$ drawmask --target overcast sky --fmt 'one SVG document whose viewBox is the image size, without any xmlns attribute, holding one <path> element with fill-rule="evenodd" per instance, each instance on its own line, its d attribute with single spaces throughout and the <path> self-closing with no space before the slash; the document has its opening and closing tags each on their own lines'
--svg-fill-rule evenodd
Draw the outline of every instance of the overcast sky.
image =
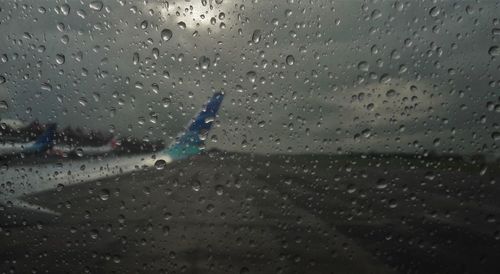
<svg viewBox="0 0 500 274">
<path fill-rule="evenodd" d="M 62 126 L 69 125 L 114 132 L 120 136 L 132 135 L 150 139 L 172 139 L 215 91 L 224 90 L 226 98 L 208 146 L 231 150 L 263 152 L 345 152 L 349 151 L 420 152 L 427 150 L 460 153 L 498 153 L 500 141 L 500 73 L 500 22 L 496 18 L 500 10 L 496 1 L 278 1 L 187 0 L 177 1 L 102 1 L 31 1 L 5 1 L 0 4 L 0 55 L 0 100 L 4 100 L 2 117 L 57 122 Z"/>
</svg>

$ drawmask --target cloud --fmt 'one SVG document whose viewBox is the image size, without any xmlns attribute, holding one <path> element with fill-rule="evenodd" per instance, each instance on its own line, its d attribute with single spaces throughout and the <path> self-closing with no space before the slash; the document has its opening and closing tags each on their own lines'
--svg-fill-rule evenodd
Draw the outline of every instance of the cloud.
<svg viewBox="0 0 500 274">
<path fill-rule="evenodd" d="M 394 1 L 381 3 L 364 3 L 356 1 L 320 1 L 315 5 L 294 1 L 279 4 L 268 1 L 238 2 L 225 0 L 220 1 L 169 1 L 168 8 L 166 2 L 109 2 L 98 12 L 77 1 L 69 1 L 70 11 L 67 16 L 58 11 L 58 4 L 52 1 L 33 1 L 27 4 L 5 3 L 2 22 L 5 32 L 0 44 L 8 60 L 0 68 L 0 72 L 9 80 L 1 87 L 8 90 L 11 116 L 112 131 L 121 136 L 132 135 L 149 139 L 173 139 L 214 91 L 223 90 L 226 97 L 217 127 L 208 146 L 241 151 L 271 152 L 393 151 L 419 152 L 425 149 L 470 153 L 498 151 L 498 145 L 490 136 L 498 127 L 495 111 L 488 110 L 487 105 L 500 103 L 495 95 L 497 58 L 488 55 L 488 48 L 500 39 L 491 34 L 495 3 L 484 3 L 484 8 L 471 9 L 466 3 L 438 3 L 439 14 L 431 13 L 432 3 Z M 173 37 L 167 41 L 161 39 L 162 29 L 170 29 Z M 295 61 L 292 65 L 285 61 L 290 54 Z M 64 64 L 58 64 L 58 55 L 64 55 Z M 259 34 L 260 39 L 253 39 L 254 32 Z"/>
</svg>

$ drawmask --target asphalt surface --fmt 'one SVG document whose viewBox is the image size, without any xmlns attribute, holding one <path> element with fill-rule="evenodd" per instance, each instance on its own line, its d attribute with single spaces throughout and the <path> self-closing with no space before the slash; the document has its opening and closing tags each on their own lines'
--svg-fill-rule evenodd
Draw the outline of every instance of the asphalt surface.
<svg viewBox="0 0 500 274">
<path fill-rule="evenodd" d="M 262 156 L 220 153 L 172 163 L 163 169 L 138 170 L 128 174 L 50 190 L 28 196 L 25 200 L 59 212 L 60 217 L 2 206 L 0 229 L 1 258 L 0 269 L 2 273 L 233 273 L 500 273 L 500 179 L 498 166 L 468 165 L 443 161 L 432 162 L 385 158 L 364 159 L 359 157 L 343 158 L 328 156 Z"/>
</svg>

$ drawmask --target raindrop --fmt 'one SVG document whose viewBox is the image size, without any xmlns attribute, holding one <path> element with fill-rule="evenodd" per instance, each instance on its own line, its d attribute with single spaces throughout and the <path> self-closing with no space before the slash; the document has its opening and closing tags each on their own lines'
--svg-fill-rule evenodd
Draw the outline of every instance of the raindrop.
<svg viewBox="0 0 500 274">
<path fill-rule="evenodd" d="M 75 152 L 78 157 L 83 157 L 84 153 L 83 149 L 81 148 L 77 148 L 75 151 Z"/>
<path fill-rule="evenodd" d="M 51 91 L 52 89 L 52 88 L 51 84 L 47 83 L 42 83 L 41 85 L 41 89 L 47 91 Z"/>
<path fill-rule="evenodd" d="M 100 192 L 99 196 L 101 200 L 106 201 L 104 200 L 108 200 L 110 195 L 110 191 L 107 189 L 102 189 Z"/>
<path fill-rule="evenodd" d="M 396 95 L 396 91 L 392 89 L 391 89 L 386 92 L 386 96 L 390 98 L 395 96 Z"/>
<path fill-rule="evenodd" d="M 4 84 L 6 82 L 6 78 L 5 77 L 0 75 L 0 84 Z"/>
<path fill-rule="evenodd" d="M 160 58 L 159 57 L 159 49 L 157 48 L 153 48 L 152 51 L 153 57 L 156 59 Z"/>
<path fill-rule="evenodd" d="M 92 231 L 91 229 L 90 236 L 91 238 L 95 240 L 96 239 L 99 237 L 99 233 L 98 230 L 94 229 Z"/>
<path fill-rule="evenodd" d="M 251 83 L 255 83 L 257 75 L 256 74 L 254 71 L 248 71 L 246 75 L 248 79 Z"/>
<path fill-rule="evenodd" d="M 195 180 L 192 184 L 191 186 L 193 190 L 197 192 L 198 191 L 200 191 L 201 187 L 201 183 L 197 180 Z"/>
<path fill-rule="evenodd" d="M 1 101 L 0 102 L 0 111 L 3 111 L 8 110 L 9 107 L 7 102 L 3 100 Z"/>
<path fill-rule="evenodd" d="M 65 56 L 62 54 L 57 54 L 55 59 L 57 64 L 61 65 L 65 63 Z"/>
<path fill-rule="evenodd" d="M 291 66 L 292 65 L 294 64 L 295 60 L 293 55 L 288 55 L 286 58 L 286 63 Z"/>
<path fill-rule="evenodd" d="M 78 102 L 79 102 L 79 103 L 81 106 L 86 107 L 87 105 L 87 100 L 85 98 L 81 97 Z"/>
<path fill-rule="evenodd" d="M 435 17 L 439 15 L 440 13 L 440 9 L 437 7 L 433 7 L 432 9 L 431 7 L 429 14 L 433 17 Z"/>
<path fill-rule="evenodd" d="M 162 227 L 162 231 L 164 236 L 168 236 L 170 230 L 169 226 L 166 226 L 166 225 Z"/>
<path fill-rule="evenodd" d="M 158 170 L 163 170 L 166 166 L 167 164 L 165 160 L 161 159 L 159 160 L 157 160 L 154 164 L 155 168 Z"/>
<path fill-rule="evenodd" d="M 171 102 L 170 98 L 166 97 L 165 96 L 162 100 L 162 104 L 164 108 L 168 108 Z"/>
<path fill-rule="evenodd" d="M 183 21 L 179 21 L 181 22 L 178 22 L 177 26 L 181 29 L 186 29 L 186 25 Z"/>
<path fill-rule="evenodd" d="M 140 58 L 139 53 L 135 52 L 134 51 L 132 60 L 134 65 L 137 65 L 139 62 Z"/>
<path fill-rule="evenodd" d="M 207 70 L 210 66 L 211 61 L 210 60 L 209 58 L 205 56 L 201 56 L 199 62 L 200 68 L 203 70 Z"/>
<path fill-rule="evenodd" d="M 376 188 L 379 189 L 385 189 L 388 185 L 385 179 L 382 178 L 382 179 L 377 180 L 376 184 Z"/>
<path fill-rule="evenodd" d="M 90 9 L 97 11 L 101 11 L 101 10 L 103 7 L 103 3 L 100 1 L 94 1 L 89 4 Z"/>
<path fill-rule="evenodd" d="M 491 48 L 490 46 L 488 53 L 492 56 L 499 56 L 500 54 L 500 48 L 497 46 L 492 46 Z"/>
<path fill-rule="evenodd" d="M 359 70 L 367 72 L 369 69 L 369 65 L 366 61 L 362 61 L 358 64 L 358 68 Z"/>
<path fill-rule="evenodd" d="M 391 199 L 389 202 L 389 208 L 393 209 L 397 207 L 398 205 L 396 200 L 395 199 Z"/>
<path fill-rule="evenodd" d="M 59 192 L 63 190 L 64 186 L 63 184 L 58 184 L 56 188 L 57 191 Z"/>
<path fill-rule="evenodd" d="M 225 188 L 221 185 L 217 185 L 215 188 L 216 194 L 220 196 L 223 195 L 224 189 Z"/>
<path fill-rule="evenodd" d="M 61 9 L 61 13 L 66 16 L 69 14 L 70 10 L 70 6 L 68 4 L 64 4 L 59 8 Z"/>
<path fill-rule="evenodd" d="M 164 41 L 168 41 L 172 38 L 172 34 L 173 35 L 171 30 L 169 29 L 163 29 L 161 32 L 161 39 Z"/>
<path fill-rule="evenodd" d="M 260 42 L 261 38 L 261 31 L 259 30 L 255 30 L 252 35 L 252 41 L 256 44 Z"/>
<path fill-rule="evenodd" d="M 373 10 L 373 11 L 371 15 L 372 19 L 377 19 L 381 17 L 382 15 L 381 11 L 377 9 Z"/>
<path fill-rule="evenodd" d="M 86 17 L 86 12 L 84 10 L 80 9 L 76 11 L 77 15 L 83 19 L 87 18 Z"/>
<path fill-rule="evenodd" d="M 491 136 L 495 142 L 500 141 L 500 132 L 493 132 Z"/>
</svg>

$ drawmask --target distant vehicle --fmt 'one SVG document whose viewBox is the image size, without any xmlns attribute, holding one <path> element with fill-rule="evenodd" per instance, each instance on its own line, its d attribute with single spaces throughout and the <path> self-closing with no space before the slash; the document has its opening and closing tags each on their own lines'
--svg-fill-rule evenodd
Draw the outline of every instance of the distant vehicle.
<svg viewBox="0 0 500 274">
<path fill-rule="evenodd" d="M 204 140 L 212 126 L 224 97 L 223 93 L 215 93 L 201 111 L 190 123 L 184 132 L 174 143 L 167 148 L 155 153 L 129 156 L 111 157 L 96 159 L 69 160 L 60 167 L 62 170 L 54 172 L 54 166 L 48 164 L 31 166 L 27 167 L 33 172 L 19 176 L 16 169 L 12 169 L 12 175 L 4 174 L 0 178 L 0 185 L 5 187 L 0 189 L 0 204 L 52 214 L 59 214 L 51 209 L 29 203 L 21 199 L 25 196 L 56 188 L 61 185 L 65 186 L 84 183 L 134 172 L 140 169 L 155 167 L 161 170 L 168 164 L 176 160 L 184 159 L 201 153 Z M 43 178 L 39 174 L 53 174 L 49 177 Z M 8 181 L 16 181 L 16 184 L 3 184 Z"/>
<path fill-rule="evenodd" d="M 25 143 L 7 142 L 0 144 L 0 156 L 11 156 L 23 154 L 25 155 L 30 154 L 37 154 L 45 152 L 52 147 L 56 131 L 57 125 L 55 124 L 49 124 L 44 132 L 34 141 Z"/>
<path fill-rule="evenodd" d="M 104 145 L 100 146 L 76 146 L 60 144 L 56 144 L 49 150 L 47 152 L 52 155 L 56 155 L 64 157 L 79 156 L 87 156 L 104 155 L 109 153 L 118 148 L 118 143 L 116 139 L 112 138 L 109 142 Z"/>
</svg>

